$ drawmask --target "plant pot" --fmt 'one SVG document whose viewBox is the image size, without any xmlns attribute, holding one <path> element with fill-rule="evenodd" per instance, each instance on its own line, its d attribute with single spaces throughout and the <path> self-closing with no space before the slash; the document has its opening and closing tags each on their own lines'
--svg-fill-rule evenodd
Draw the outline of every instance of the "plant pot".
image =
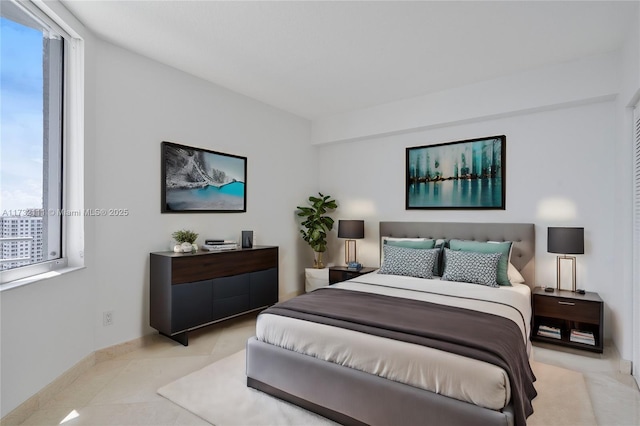
<svg viewBox="0 0 640 426">
<path fill-rule="evenodd" d="M 323 252 L 314 252 L 314 266 L 312 266 L 316 269 L 321 269 L 325 268 L 322 257 L 323 257 Z"/>
</svg>

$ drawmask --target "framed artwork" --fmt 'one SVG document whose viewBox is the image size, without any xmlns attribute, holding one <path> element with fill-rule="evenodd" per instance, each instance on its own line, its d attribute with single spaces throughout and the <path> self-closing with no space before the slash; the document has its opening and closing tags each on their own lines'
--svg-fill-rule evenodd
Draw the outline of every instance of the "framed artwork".
<svg viewBox="0 0 640 426">
<path fill-rule="evenodd" d="M 247 176 L 247 158 L 200 148 L 191 147 L 170 142 L 161 142 L 161 166 L 162 172 L 161 213 L 226 212 L 246 212 Z"/>
<path fill-rule="evenodd" d="M 406 148 L 406 209 L 505 209 L 505 182 L 506 136 L 502 135 L 424 146 Z"/>
</svg>

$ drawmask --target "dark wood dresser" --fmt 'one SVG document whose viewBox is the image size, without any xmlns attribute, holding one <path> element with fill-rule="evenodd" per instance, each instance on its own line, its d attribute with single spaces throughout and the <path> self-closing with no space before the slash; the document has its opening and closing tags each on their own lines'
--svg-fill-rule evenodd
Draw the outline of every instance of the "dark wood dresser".
<svg viewBox="0 0 640 426">
<path fill-rule="evenodd" d="M 193 253 L 158 252 L 150 254 L 150 325 L 160 333 L 188 346 L 188 331 L 252 311 L 262 309 L 276 303 L 278 299 L 278 247 L 264 246 L 250 248 L 222 251 L 204 251 Z"/>
</svg>

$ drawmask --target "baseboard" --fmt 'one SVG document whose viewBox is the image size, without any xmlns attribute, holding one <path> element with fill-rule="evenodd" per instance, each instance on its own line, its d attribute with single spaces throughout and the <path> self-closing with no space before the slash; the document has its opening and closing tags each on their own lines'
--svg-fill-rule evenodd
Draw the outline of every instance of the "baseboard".
<svg viewBox="0 0 640 426">
<path fill-rule="evenodd" d="M 152 335 L 146 335 L 146 336 L 98 350 L 90 354 L 62 374 L 31 397 L 17 407 L 0 420 L 0 425 L 5 426 L 14 426 L 22 424 L 27 418 L 43 407 L 65 388 L 72 383 L 81 375 L 97 364 L 110 360 L 127 353 L 145 346 L 150 343 L 152 339 Z"/>
<path fill-rule="evenodd" d="M 96 359 L 96 363 L 98 363 L 114 359 L 122 355 L 144 347 L 151 343 L 153 334 L 145 335 L 145 336 L 122 343 L 98 350 L 95 353 Z"/>
<path fill-rule="evenodd" d="M 79 376 L 87 371 L 95 365 L 95 352 L 84 358 L 72 367 L 63 373 L 31 397 L 17 407 L 0 420 L 1 426 L 12 426 L 21 424 L 30 416 L 49 402 L 57 394 L 76 380 Z"/>
</svg>

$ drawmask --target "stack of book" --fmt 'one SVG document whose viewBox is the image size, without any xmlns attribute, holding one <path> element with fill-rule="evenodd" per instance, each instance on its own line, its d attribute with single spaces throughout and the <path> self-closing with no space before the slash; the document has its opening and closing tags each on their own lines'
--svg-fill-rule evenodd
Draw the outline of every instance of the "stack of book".
<svg viewBox="0 0 640 426">
<path fill-rule="evenodd" d="M 572 329 L 570 333 L 570 342 L 576 342 L 595 346 L 595 341 L 594 336 L 592 332 L 576 330 L 577 329 Z"/>
<path fill-rule="evenodd" d="M 239 248 L 237 242 L 231 240 L 227 240 L 207 239 L 202 247 L 203 249 L 211 251 L 224 250 L 230 250 Z"/>
<path fill-rule="evenodd" d="M 542 325 L 540 325 L 537 332 L 538 336 L 552 338 L 557 339 L 561 339 L 561 331 L 559 328 Z"/>
</svg>

